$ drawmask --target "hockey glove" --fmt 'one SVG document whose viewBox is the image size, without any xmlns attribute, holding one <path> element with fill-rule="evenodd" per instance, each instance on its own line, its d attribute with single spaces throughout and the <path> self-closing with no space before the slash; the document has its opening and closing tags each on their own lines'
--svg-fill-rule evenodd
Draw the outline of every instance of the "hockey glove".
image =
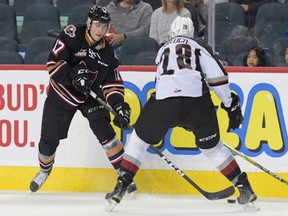
<svg viewBox="0 0 288 216">
<path fill-rule="evenodd" d="M 240 126 L 241 123 L 242 125 L 243 117 L 240 106 L 239 98 L 236 94 L 232 93 L 231 92 L 232 102 L 229 108 L 225 107 L 223 103 L 221 103 L 221 108 L 222 108 L 227 111 L 229 119 L 229 125 L 227 131 L 231 131 L 229 130 L 234 129 L 241 127 Z"/>
<path fill-rule="evenodd" d="M 86 97 L 88 97 L 90 92 L 90 86 L 91 84 L 90 79 L 89 72 L 85 64 L 80 62 L 80 63 L 73 68 L 72 69 L 71 77 L 72 79 L 72 83 L 77 91 L 81 93 L 82 94 L 86 95 Z"/>
<path fill-rule="evenodd" d="M 130 121 L 130 117 L 131 111 L 130 107 L 128 103 L 123 103 L 123 104 L 116 106 L 114 110 L 115 110 L 117 114 L 115 116 L 113 121 L 116 126 L 121 128 L 122 129 L 128 129 Z"/>
</svg>

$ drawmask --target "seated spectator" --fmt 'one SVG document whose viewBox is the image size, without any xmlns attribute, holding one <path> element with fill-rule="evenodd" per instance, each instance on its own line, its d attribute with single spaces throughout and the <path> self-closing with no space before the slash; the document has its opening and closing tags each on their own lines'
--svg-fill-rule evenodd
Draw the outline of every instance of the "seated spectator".
<svg viewBox="0 0 288 216">
<path fill-rule="evenodd" d="M 196 7 L 202 19 L 206 21 L 207 13 L 208 12 L 207 9 L 206 4 L 205 6 L 203 0 L 188 0 L 190 3 Z"/>
<path fill-rule="evenodd" d="M 244 57 L 244 65 L 250 67 L 256 67 L 267 66 L 271 66 L 271 62 L 269 58 L 270 57 L 266 55 L 264 50 L 263 48 L 258 46 L 254 46 L 254 47 L 250 49 L 246 55 Z"/>
<path fill-rule="evenodd" d="M 189 10 L 191 14 L 191 18 L 194 26 L 194 37 L 200 37 L 204 36 L 206 26 L 206 22 L 200 15 L 197 8 L 188 0 L 184 0 L 184 7 L 188 9 Z"/>
<path fill-rule="evenodd" d="M 111 45 L 115 48 L 116 54 L 119 54 L 121 47 L 121 45 L 125 39 L 125 38 L 133 36 L 147 36 L 148 38 L 149 33 L 150 23 L 151 17 L 153 10 L 150 4 L 146 3 L 141 0 L 112 0 L 106 7 L 110 15 L 111 19 L 111 29 L 113 29 L 109 36 L 109 40 Z"/>
<path fill-rule="evenodd" d="M 273 63 L 275 63 L 275 66 L 284 67 L 288 67 L 288 44 L 286 44 L 283 48 L 284 53 L 280 52 L 279 55 L 273 56 L 272 57 Z"/>
<path fill-rule="evenodd" d="M 246 25 L 249 29 L 251 29 L 253 28 L 255 24 L 255 20 L 257 12 L 260 7 L 261 6 L 266 3 L 271 2 L 275 2 L 275 0 L 259 0 L 255 1 L 247 0 L 229 0 L 229 2 L 233 2 L 241 4 L 241 5 L 245 12 L 246 16 L 246 21 L 245 19 Z"/>
<path fill-rule="evenodd" d="M 170 27 L 175 18 L 178 16 L 191 18 L 191 14 L 188 9 L 187 10 L 184 6 L 184 0 L 162 0 L 162 7 L 161 7 L 157 9 L 152 13 L 149 37 L 153 38 L 160 44 L 158 45 L 162 45 L 168 41 L 168 35 Z"/>
<path fill-rule="evenodd" d="M 204 19 L 206 21 L 208 13 L 208 9 L 207 4 L 208 4 L 208 0 L 187 0 L 190 1 L 196 8 L 197 6 L 197 8 L 202 19 Z M 215 4 L 226 2 L 229 2 L 229 0 L 214 0 Z"/>
</svg>

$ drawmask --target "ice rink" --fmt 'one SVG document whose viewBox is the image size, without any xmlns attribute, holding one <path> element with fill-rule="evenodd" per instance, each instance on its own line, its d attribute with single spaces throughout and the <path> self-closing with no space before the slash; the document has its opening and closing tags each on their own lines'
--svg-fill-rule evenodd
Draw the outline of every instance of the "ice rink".
<svg viewBox="0 0 288 216">
<path fill-rule="evenodd" d="M 109 212 L 105 211 L 106 202 L 104 199 L 104 194 L 94 193 L 57 193 L 39 192 L 32 194 L 30 192 L 6 191 L 0 191 L 0 205 L 1 215 L 6 216 L 93 216 L 103 216 L 107 215 L 128 216 L 140 216 L 144 215 L 155 216 L 219 216 L 231 215 L 238 216 L 246 215 L 260 216 L 283 216 L 287 215 L 288 209 L 287 200 L 258 199 L 258 204 L 260 211 L 252 212 L 244 210 L 243 207 L 236 204 L 228 204 L 226 200 L 210 201 L 202 197 L 186 196 L 149 195 L 143 194 L 139 194 L 133 198 L 131 195 L 126 195 L 122 202 L 114 208 L 113 212 Z"/>
</svg>

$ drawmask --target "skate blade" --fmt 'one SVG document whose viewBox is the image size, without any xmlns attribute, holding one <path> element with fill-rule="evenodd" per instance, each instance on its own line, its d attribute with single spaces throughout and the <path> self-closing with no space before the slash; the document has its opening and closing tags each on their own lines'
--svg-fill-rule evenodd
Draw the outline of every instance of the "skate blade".
<svg viewBox="0 0 288 216">
<path fill-rule="evenodd" d="M 109 200 L 106 206 L 105 211 L 110 212 L 112 212 L 114 208 L 118 203 L 114 200 L 110 200 L 110 202 Z"/>
<path fill-rule="evenodd" d="M 245 211 L 253 212 L 258 211 L 260 211 L 260 208 L 257 202 L 255 200 L 254 202 L 250 202 L 244 205 L 243 207 Z"/>
<path fill-rule="evenodd" d="M 129 196 L 130 196 L 134 199 L 136 199 L 137 194 L 135 190 L 134 192 L 130 193 L 129 192 Z"/>
</svg>

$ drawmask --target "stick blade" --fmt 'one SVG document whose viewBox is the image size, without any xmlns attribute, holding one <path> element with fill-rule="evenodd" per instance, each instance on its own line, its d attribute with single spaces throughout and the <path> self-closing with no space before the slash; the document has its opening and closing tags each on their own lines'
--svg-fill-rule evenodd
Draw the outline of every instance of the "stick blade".
<svg viewBox="0 0 288 216">
<path fill-rule="evenodd" d="M 203 192 L 203 194 L 207 199 L 212 200 L 217 200 L 227 198 L 231 196 L 235 193 L 235 188 L 233 186 L 229 186 L 231 187 L 226 188 L 223 190 L 212 193 L 213 192 Z"/>
</svg>

